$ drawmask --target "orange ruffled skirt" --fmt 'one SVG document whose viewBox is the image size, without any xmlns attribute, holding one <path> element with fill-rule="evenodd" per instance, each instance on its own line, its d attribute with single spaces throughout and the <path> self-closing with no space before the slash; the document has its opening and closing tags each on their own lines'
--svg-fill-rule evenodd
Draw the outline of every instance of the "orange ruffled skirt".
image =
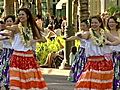
<svg viewBox="0 0 120 90">
<path fill-rule="evenodd" d="M 103 57 L 105 56 L 91 56 L 93 57 L 89 57 L 84 69 L 84 70 L 80 77 L 75 86 L 75 89 L 73 90 L 112 90 L 113 88 L 113 76 L 114 74 L 113 69 L 113 65 L 112 60 L 107 60 Z"/>
<path fill-rule="evenodd" d="M 12 56 L 10 60 L 10 90 L 47 90 L 47 87 L 46 82 L 45 82 L 40 70 L 40 68 L 36 61 L 36 60 L 32 51 L 23 52 L 21 51 L 14 51 Z"/>
</svg>

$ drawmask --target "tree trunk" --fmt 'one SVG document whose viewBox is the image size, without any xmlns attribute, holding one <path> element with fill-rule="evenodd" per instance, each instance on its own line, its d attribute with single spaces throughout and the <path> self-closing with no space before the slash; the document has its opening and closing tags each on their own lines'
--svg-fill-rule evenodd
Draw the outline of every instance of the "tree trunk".
<svg viewBox="0 0 120 90">
<path fill-rule="evenodd" d="M 78 0 L 74 0 L 73 13 L 73 20 L 74 28 L 74 32 L 77 32 L 77 17 L 78 5 Z"/>
<path fill-rule="evenodd" d="M 4 0 L 4 16 L 3 17 L 7 16 L 8 15 L 14 15 L 14 0 Z"/>
<path fill-rule="evenodd" d="M 32 0 L 30 9 L 32 14 L 33 14 L 34 17 L 36 13 L 35 14 L 36 10 L 35 12 L 36 3 L 35 5 L 35 0 Z"/>
<path fill-rule="evenodd" d="M 36 0 L 37 9 L 37 13 L 38 15 L 42 15 L 42 11 L 41 0 Z"/>
<path fill-rule="evenodd" d="M 88 8 L 88 0 L 79 0 L 80 6 L 80 20 L 88 19 L 89 15 Z"/>
<path fill-rule="evenodd" d="M 15 16 L 17 16 L 17 12 L 19 5 L 18 0 L 15 0 L 14 3 L 14 12 Z"/>
<path fill-rule="evenodd" d="M 74 34 L 72 22 L 72 0 L 69 0 L 68 3 L 68 14 L 67 23 L 68 27 L 66 31 L 65 29 L 65 36 L 67 37 L 74 36 Z M 66 41 L 65 44 L 65 48 L 66 52 L 65 52 L 67 64 L 69 65 L 69 56 L 71 47 L 74 46 L 74 41 Z"/>
<path fill-rule="evenodd" d="M 51 6 L 51 0 L 47 0 L 47 12 L 49 15 L 50 17 L 52 15 Z"/>
</svg>

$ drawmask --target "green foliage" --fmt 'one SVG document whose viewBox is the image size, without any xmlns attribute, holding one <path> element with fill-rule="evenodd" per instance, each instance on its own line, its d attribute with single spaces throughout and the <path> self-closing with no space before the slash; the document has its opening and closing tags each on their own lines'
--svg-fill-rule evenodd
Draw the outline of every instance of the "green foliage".
<svg viewBox="0 0 120 90">
<path fill-rule="evenodd" d="M 120 12 L 120 7 L 116 6 L 112 6 L 110 7 L 109 7 L 108 11 L 110 15 L 112 15 L 116 13 Z"/>
<path fill-rule="evenodd" d="M 37 57 L 39 61 L 40 64 L 44 64 L 44 62 L 45 62 L 47 57 L 49 53 L 54 52 L 56 52 L 60 50 L 61 49 L 62 49 L 59 43 L 58 44 L 58 39 L 64 47 L 65 43 L 65 42 L 63 38 L 64 37 L 56 37 L 55 39 L 51 41 L 51 40 L 48 39 L 47 42 L 43 43 L 37 43 L 36 47 L 36 51 Z M 75 40 L 75 46 L 79 47 L 80 43 L 79 40 Z"/>
<path fill-rule="evenodd" d="M 111 15 L 112 15 L 116 13 L 120 13 L 120 6 L 118 6 L 115 4 L 116 2 L 117 1 L 113 0 L 109 3 L 108 13 Z"/>
<path fill-rule="evenodd" d="M 37 59 L 38 58 L 40 64 L 43 64 L 45 61 L 49 53 L 54 52 L 56 52 L 60 50 L 61 48 L 58 42 L 59 39 L 62 45 L 64 45 L 64 41 L 62 37 L 56 37 L 55 39 L 51 41 L 51 40 L 48 39 L 47 42 L 43 43 L 37 43 L 36 48 Z"/>
</svg>

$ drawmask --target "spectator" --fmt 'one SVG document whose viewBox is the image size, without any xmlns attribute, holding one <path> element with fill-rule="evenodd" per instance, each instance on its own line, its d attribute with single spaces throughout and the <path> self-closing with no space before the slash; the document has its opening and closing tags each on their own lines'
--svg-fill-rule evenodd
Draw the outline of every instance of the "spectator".
<svg viewBox="0 0 120 90">
<path fill-rule="evenodd" d="M 48 54 L 47 58 L 43 66 L 42 64 L 41 67 L 50 67 L 48 68 L 53 67 L 54 67 L 58 68 L 62 62 L 62 61 L 64 58 L 64 50 L 63 49 L 64 47 L 61 43 L 59 39 L 58 42 L 61 48 L 62 49 L 57 52 L 54 52 L 54 51 Z"/>
<path fill-rule="evenodd" d="M 71 46 L 71 51 L 69 57 L 69 65 L 71 66 L 75 58 L 76 52 L 77 52 L 77 48 L 78 47 L 74 46 L 72 48 Z"/>
<path fill-rule="evenodd" d="M 64 32 L 67 25 L 67 22 L 66 17 L 63 17 L 63 20 L 61 26 L 62 31 L 62 35 L 64 35 Z"/>
<path fill-rule="evenodd" d="M 42 20 L 42 16 L 41 15 L 37 15 L 36 18 L 36 22 L 41 31 L 45 32 L 44 31 L 43 22 Z"/>
<path fill-rule="evenodd" d="M 46 37 L 50 39 L 51 40 L 52 40 L 57 36 L 54 30 L 52 25 L 49 25 L 48 28 L 48 33 Z"/>
</svg>

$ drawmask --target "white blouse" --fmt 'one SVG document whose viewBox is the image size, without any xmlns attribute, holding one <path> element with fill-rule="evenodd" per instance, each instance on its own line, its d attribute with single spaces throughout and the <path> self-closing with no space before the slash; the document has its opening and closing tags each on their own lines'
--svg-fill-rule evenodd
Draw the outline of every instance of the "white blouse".
<svg viewBox="0 0 120 90">
<path fill-rule="evenodd" d="M 15 50 L 20 51 L 25 51 L 32 50 L 32 46 L 28 47 L 25 47 L 25 46 L 22 42 L 21 40 L 20 33 L 16 33 L 18 34 L 15 34 L 12 44 L 12 48 Z"/>
<path fill-rule="evenodd" d="M 115 51 L 120 52 L 120 44 L 115 46 L 111 46 L 109 47 L 113 50 L 111 51 Z"/>
<path fill-rule="evenodd" d="M 87 40 L 85 39 L 80 39 L 80 47 L 86 48 L 85 47 Z"/>
<path fill-rule="evenodd" d="M 12 44 L 9 39 L 7 40 L 3 40 L 3 48 L 8 48 L 12 49 Z"/>
<path fill-rule="evenodd" d="M 92 40 L 89 40 L 86 42 L 85 51 L 87 57 L 92 56 L 101 56 L 102 54 L 102 56 L 106 54 L 112 53 L 112 52 L 111 48 L 107 45 L 106 45 L 102 47 L 96 46 L 98 45 L 93 44 Z"/>
</svg>

